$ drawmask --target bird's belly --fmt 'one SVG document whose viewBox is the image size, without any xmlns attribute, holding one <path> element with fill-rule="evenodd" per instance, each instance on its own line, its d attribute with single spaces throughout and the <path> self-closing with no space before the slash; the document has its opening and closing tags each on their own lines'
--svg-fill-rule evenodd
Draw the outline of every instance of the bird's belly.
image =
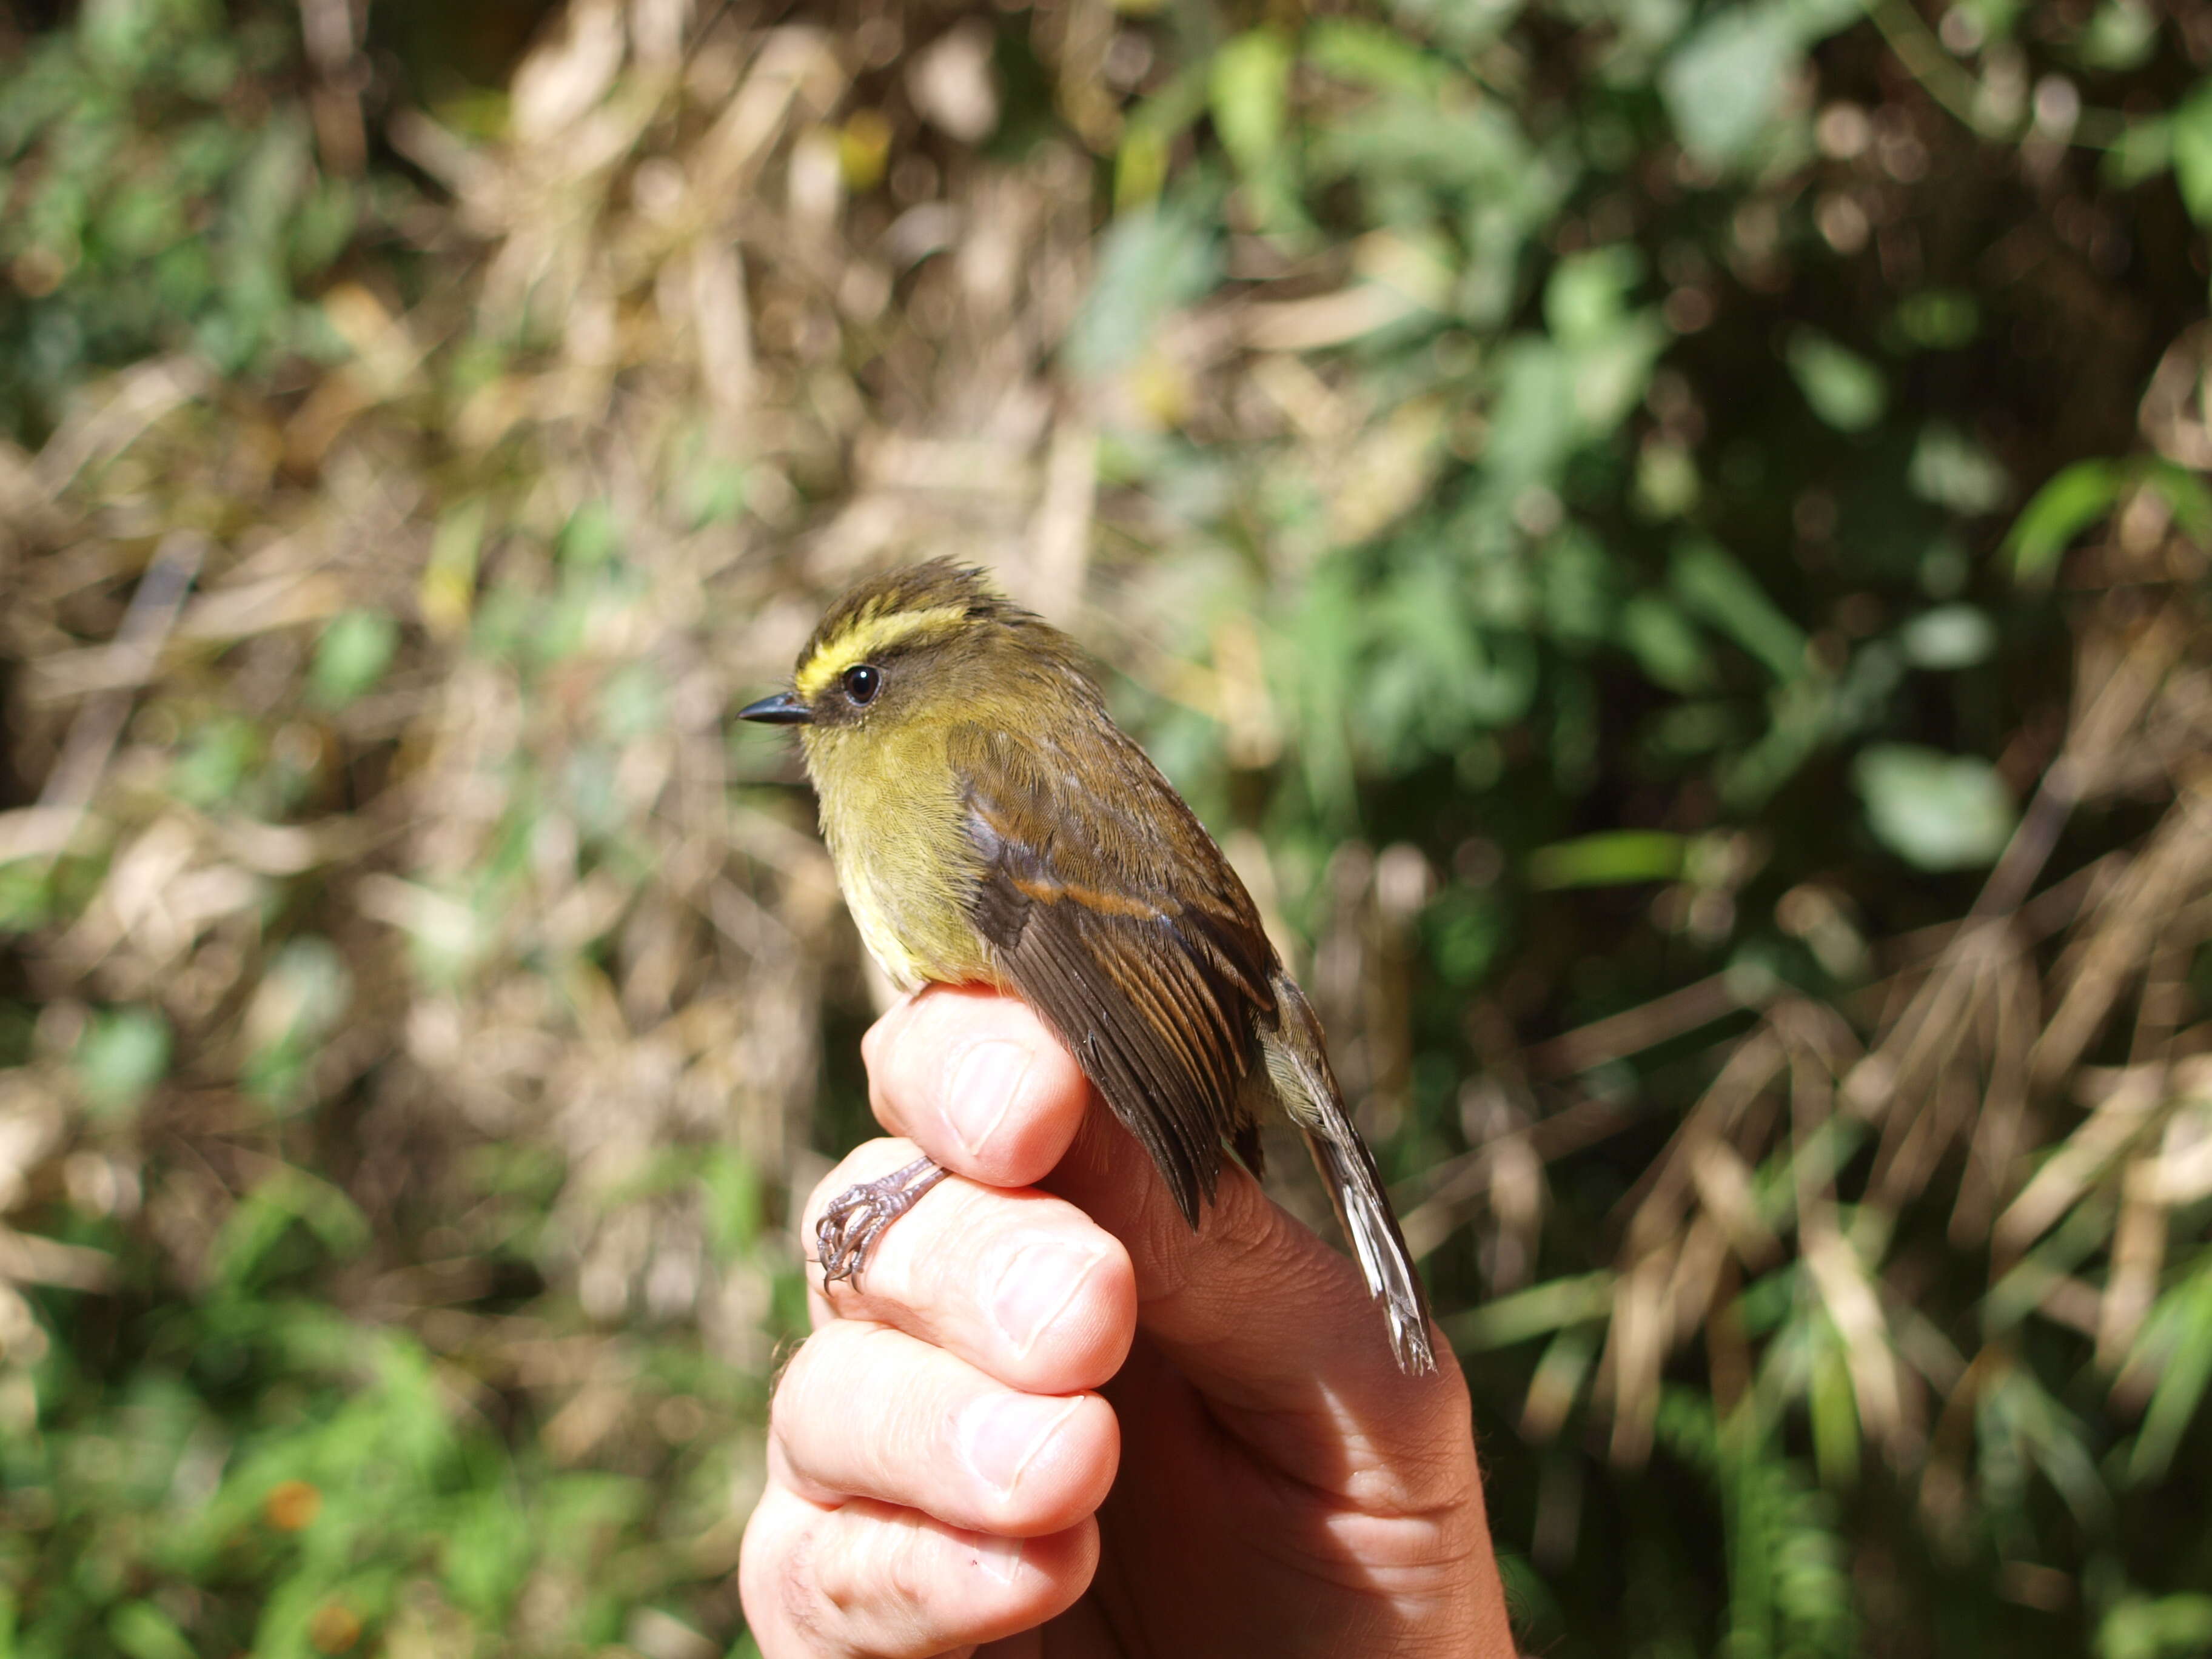
<svg viewBox="0 0 2212 1659">
<path fill-rule="evenodd" d="M 905 932 L 887 897 L 869 880 L 842 876 L 840 883 L 866 949 L 900 991 L 909 991 L 928 980 L 919 955 L 906 946 Z"/>
<path fill-rule="evenodd" d="M 916 843 L 878 836 L 875 858 L 838 857 L 840 884 L 866 948 L 893 983 L 903 992 L 926 983 L 998 982 L 1000 977 L 985 942 L 968 916 L 964 896 L 945 880 L 944 861 L 919 857 Z"/>
</svg>

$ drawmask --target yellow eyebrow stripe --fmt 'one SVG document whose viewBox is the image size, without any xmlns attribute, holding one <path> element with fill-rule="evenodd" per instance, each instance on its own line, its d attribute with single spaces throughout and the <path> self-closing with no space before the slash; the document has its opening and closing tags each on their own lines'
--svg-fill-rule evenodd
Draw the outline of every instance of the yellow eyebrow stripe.
<svg viewBox="0 0 2212 1659">
<path fill-rule="evenodd" d="M 820 647 L 795 675 L 794 690 L 799 697 L 811 702 L 848 668 L 888 650 L 921 633 L 948 631 L 966 619 L 966 609 L 960 605 L 863 617 Z"/>
</svg>

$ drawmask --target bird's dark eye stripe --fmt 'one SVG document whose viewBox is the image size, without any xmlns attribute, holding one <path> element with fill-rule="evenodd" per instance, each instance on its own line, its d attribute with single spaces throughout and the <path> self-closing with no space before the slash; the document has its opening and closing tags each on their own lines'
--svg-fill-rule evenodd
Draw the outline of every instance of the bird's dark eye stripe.
<svg viewBox="0 0 2212 1659">
<path fill-rule="evenodd" d="M 880 690 L 881 679 L 880 671 L 872 665 L 860 664 L 847 669 L 841 678 L 848 699 L 856 706 L 864 706 L 872 702 Z"/>
</svg>

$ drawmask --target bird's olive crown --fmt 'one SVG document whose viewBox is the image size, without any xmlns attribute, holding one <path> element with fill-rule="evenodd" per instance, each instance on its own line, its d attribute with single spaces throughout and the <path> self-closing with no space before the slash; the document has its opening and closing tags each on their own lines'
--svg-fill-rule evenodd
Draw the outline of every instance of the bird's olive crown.
<svg viewBox="0 0 2212 1659">
<path fill-rule="evenodd" d="M 855 722 L 872 709 L 905 704 L 914 673 L 927 665 L 932 684 L 951 696 L 966 688 L 961 683 L 985 675 L 999 646 L 1016 645 L 1015 659 L 1084 672 L 1074 648 L 1063 635 L 997 592 L 982 569 L 942 559 L 892 569 L 852 589 L 827 612 L 797 658 L 793 690 L 817 727 Z"/>
</svg>

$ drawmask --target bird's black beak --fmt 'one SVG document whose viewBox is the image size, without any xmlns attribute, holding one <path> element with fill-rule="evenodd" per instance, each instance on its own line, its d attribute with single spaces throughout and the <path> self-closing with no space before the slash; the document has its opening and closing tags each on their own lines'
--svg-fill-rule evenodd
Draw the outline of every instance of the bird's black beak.
<svg viewBox="0 0 2212 1659">
<path fill-rule="evenodd" d="M 805 725 L 812 722 L 809 707 L 793 692 L 784 691 L 759 700 L 738 711 L 737 717 L 741 720 L 775 725 Z"/>
</svg>

